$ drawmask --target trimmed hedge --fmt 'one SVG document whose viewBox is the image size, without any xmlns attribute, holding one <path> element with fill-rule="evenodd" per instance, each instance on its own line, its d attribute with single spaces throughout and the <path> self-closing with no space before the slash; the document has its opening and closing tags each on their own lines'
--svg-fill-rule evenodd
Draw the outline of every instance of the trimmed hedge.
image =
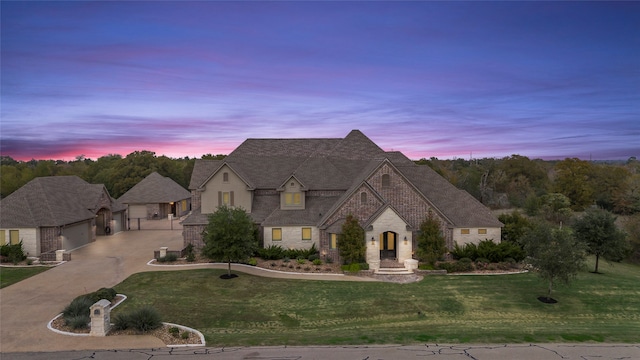
<svg viewBox="0 0 640 360">
<path fill-rule="evenodd" d="M 483 240 L 476 245 L 472 243 L 466 244 L 461 247 L 457 244 L 455 245 L 453 250 L 451 253 L 455 259 L 469 258 L 473 261 L 481 260 L 496 263 L 505 262 L 508 258 L 512 261 L 520 262 L 526 257 L 526 253 L 520 246 L 510 242 L 502 242 L 498 244 L 495 243 L 491 240 Z"/>
</svg>

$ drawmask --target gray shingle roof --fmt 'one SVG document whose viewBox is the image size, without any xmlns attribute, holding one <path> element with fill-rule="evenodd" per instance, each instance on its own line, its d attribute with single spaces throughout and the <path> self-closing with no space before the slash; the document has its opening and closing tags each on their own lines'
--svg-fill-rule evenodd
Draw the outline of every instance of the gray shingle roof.
<svg viewBox="0 0 640 360">
<path fill-rule="evenodd" d="M 189 189 L 192 190 L 199 188 L 224 162 L 221 160 L 208 160 L 196 159 L 190 180 Z"/>
<path fill-rule="evenodd" d="M 166 203 L 175 202 L 190 198 L 190 192 L 168 177 L 164 177 L 156 172 L 153 172 L 129 190 L 118 199 L 119 202 L 125 204 L 137 204 Z"/>
<path fill-rule="evenodd" d="M 8 196 L 0 202 L 0 227 L 4 228 L 54 226 L 66 225 L 93 218 L 98 210 L 98 205 L 101 198 L 108 195 L 104 185 L 90 184 L 76 176 L 52 176 L 35 178 Z M 121 206 L 112 201 L 112 211 L 121 210 Z"/>
<path fill-rule="evenodd" d="M 342 192 L 342 196 L 325 198 L 307 197 L 305 210 L 288 211 L 279 209 L 279 197 L 275 195 L 262 197 L 258 196 L 254 197 L 252 216 L 258 222 L 264 221 L 264 225 L 297 225 L 318 223 L 317 213 L 322 213 L 325 219 L 365 181 L 367 177 L 385 161 L 389 161 L 430 203 L 456 227 L 497 227 L 502 225 L 488 209 L 469 194 L 458 189 L 427 166 L 417 165 L 400 152 L 385 152 L 358 130 L 353 130 L 343 139 L 330 138 L 320 139 L 248 139 L 221 162 L 212 162 L 196 161 L 190 188 L 200 187 L 223 163 L 227 164 L 255 189 L 277 189 L 293 175 L 309 190 L 330 190 Z"/>
</svg>

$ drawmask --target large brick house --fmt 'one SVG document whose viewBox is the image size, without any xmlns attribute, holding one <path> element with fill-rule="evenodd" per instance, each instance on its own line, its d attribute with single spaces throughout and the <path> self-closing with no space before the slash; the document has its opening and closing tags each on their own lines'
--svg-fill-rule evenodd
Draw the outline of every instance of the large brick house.
<svg viewBox="0 0 640 360">
<path fill-rule="evenodd" d="M 190 243 L 199 248 L 204 245 L 201 234 L 208 221 L 208 215 L 224 204 L 245 209 L 259 227 L 264 247 L 276 244 L 286 248 L 308 248 L 315 244 L 323 258 L 331 257 L 335 261 L 339 260 L 337 240 L 346 217 L 350 214 L 354 215 L 365 230 L 366 260 L 372 269 L 379 268 L 381 260 L 391 259 L 401 263 L 413 257 L 419 225 L 431 210 L 438 219 L 448 247 L 488 239 L 500 240 L 502 223 L 487 208 L 466 192 L 458 189 L 427 166 L 419 166 L 399 152 L 386 152 L 358 130 L 353 130 L 344 138 L 276 139 L 248 139 L 223 160 L 196 160 L 190 184 L 194 212 L 182 223 L 185 246 Z"/>
</svg>

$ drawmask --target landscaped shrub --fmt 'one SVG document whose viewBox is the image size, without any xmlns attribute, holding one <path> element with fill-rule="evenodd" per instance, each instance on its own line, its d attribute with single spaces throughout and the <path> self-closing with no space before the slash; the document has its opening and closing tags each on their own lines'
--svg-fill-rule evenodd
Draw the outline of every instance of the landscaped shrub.
<svg viewBox="0 0 640 360">
<path fill-rule="evenodd" d="M 303 258 L 298 258 L 297 261 L 298 264 L 305 264 L 306 260 Z"/>
<path fill-rule="evenodd" d="M 342 265 L 341 268 L 344 271 L 350 272 L 354 273 L 363 270 L 368 270 L 370 266 L 366 263 L 352 263 L 350 264 Z"/>
<path fill-rule="evenodd" d="M 130 311 L 126 313 L 116 315 L 114 318 L 114 328 L 118 329 L 118 330 L 133 329 L 143 333 L 159 328 L 162 324 L 161 316 L 160 315 L 155 308 L 148 306 L 144 306 L 144 307 Z"/>
<path fill-rule="evenodd" d="M 86 328 L 88 323 L 90 322 L 90 307 L 95 303 L 88 296 L 84 295 L 75 298 L 69 305 L 67 305 L 63 311 L 63 318 L 66 325 L 71 327 L 74 329 L 79 329 Z"/>
<path fill-rule="evenodd" d="M 0 246 L 0 254 L 2 258 L 9 262 L 13 263 L 14 265 L 26 259 L 26 255 L 24 253 L 22 245 L 22 241 L 18 242 L 20 243 L 14 244 L 7 244 Z"/>
<path fill-rule="evenodd" d="M 463 258 L 459 260 L 452 262 L 441 262 L 436 264 L 437 269 L 445 270 L 449 273 L 462 272 L 468 272 L 474 270 L 474 266 L 472 261 L 468 258 Z"/>
<path fill-rule="evenodd" d="M 452 252 L 454 259 L 468 258 L 474 261 L 478 262 L 478 259 L 483 259 L 482 263 L 499 262 L 503 262 L 508 258 L 514 259 L 517 262 L 522 261 L 526 255 L 523 249 L 519 245 L 508 242 L 502 242 L 497 244 L 491 240 L 483 240 L 477 245 L 470 243 L 466 244 L 462 247 L 456 244 Z"/>
<path fill-rule="evenodd" d="M 175 253 L 167 253 L 166 256 L 157 258 L 159 259 L 156 260 L 161 263 L 168 262 L 173 262 L 177 261 L 178 257 L 179 256 Z"/>
<path fill-rule="evenodd" d="M 90 308 L 95 302 L 89 297 L 85 295 L 76 297 L 69 305 L 67 305 L 63 311 L 63 315 L 65 319 L 74 317 L 79 316 L 86 316 L 88 319 L 90 315 Z"/>
<path fill-rule="evenodd" d="M 256 252 L 258 257 L 259 257 L 265 260 L 275 260 L 282 259 L 285 255 L 285 251 L 281 246 L 277 245 L 270 245 L 269 247 L 265 248 L 259 248 Z"/>
<path fill-rule="evenodd" d="M 179 336 L 179 329 L 176 327 L 170 327 L 168 330 L 168 331 L 172 336 L 177 337 Z"/>
<path fill-rule="evenodd" d="M 183 333 L 182 331 L 181 338 L 185 340 L 189 338 L 190 334 L 189 332 L 185 331 Z"/>
<path fill-rule="evenodd" d="M 89 316 L 77 315 L 79 316 L 68 317 L 70 318 L 65 317 L 64 320 L 65 320 L 65 324 L 73 329 L 84 329 L 88 327 L 90 321 L 90 317 Z"/>
<path fill-rule="evenodd" d="M 102 288 L 94 292 L 86 295 L 92 302 L 92 304 L 102 299 L 105 299 L 109 301 L 113 301 L 113 298 L 114 300 L 116 296 L 116 292 L 114 289 L 110 288 Z"/>
<path fill-rule="evenodd" d="M 317 265 L 322 265 L 322 260 L 321 260 L 318 258 L 317 258 L 312 261 L 314 265 L 319 266 Z"/>
<path fill-rule="evenodd" d="M 195 260 L 195 252 L 193 244 L 191 244 L 191 243 L 187 245 L 185 249 L 185 257 L 186 261 L 190 262 L 194 262 Z"/>
<path fill-rule="evenodd" d="M 253 266 L 257 266 L 258 262 L 256 258 L 250 258 L 247 262 L 247 264 Z"/>
<path fill-rule="evenodd" d="M 474 243 L 469 243 L 461 246 L 456 243 L 451 253 L 454 259 L 469 258 L 474 260 L 478 257 L 477 252 L 477 247 Z"/>
</svg>

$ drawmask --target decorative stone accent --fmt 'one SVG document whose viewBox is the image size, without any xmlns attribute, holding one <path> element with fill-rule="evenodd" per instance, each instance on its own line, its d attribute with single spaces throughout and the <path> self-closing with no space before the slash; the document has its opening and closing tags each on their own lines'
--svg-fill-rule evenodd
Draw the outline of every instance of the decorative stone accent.
<svg viewBox="0 0 640 360">
<path fill-rule="evenodd" d="M 160 251 L 159 256 L 161 258 L 165 258 L 167 254 L 168 247 L 160 247 Z"/>
<path fill-rule="evenodd" d="M 107 299 L 102 299 L 95 303 L 90 307 L 90 311 L 91 325 L 90 336 L 106 336 L 106 335 L 110 329 L 110 318 L 111 304 Z"/>
<path fill-rule="evenodd" d="M 408 259 L 404 260 L 404 265 L 407 270 L 412 271 L 418 269 L 418 260 L 412 259 Z"/>
<path fill-rule="evenodd" d="M 56 257 L 56 261 L 64 261 L 64 255 L 65 251 L 64 249 L 62 250 L 57 250 L 55 251 Z"/>
</svg>

